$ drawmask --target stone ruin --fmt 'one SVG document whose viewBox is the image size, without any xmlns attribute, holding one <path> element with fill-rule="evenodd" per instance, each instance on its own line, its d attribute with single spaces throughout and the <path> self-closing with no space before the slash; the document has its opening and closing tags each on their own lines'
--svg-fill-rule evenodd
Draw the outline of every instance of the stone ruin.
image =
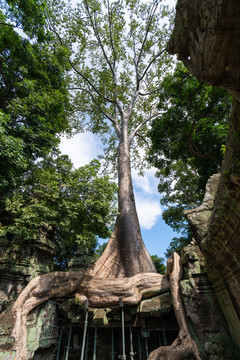
<svg viewBox="0 0 240 360">
<path fill-rule="evenodd" d="M 49 299 L 32 310 L 27 316 L 27 339 L 25 359 L 82 359 L 113 359 L 122 358 L 143 360 L 172 359 L 196 359 L 227 360 L 240 358 L 240 265 L 239 261 L 240 187 L 240 168 L 239 164 L 240 152 L 240 83 L 239 10 L 239 0 L 223 0 L 216 2 L 208 0 L 178 0 L 174 32 L 168 48 L 169 52 L 176 53 L 194 75 L 201 80 L 230 89 L 235 98 L 231 115 L 226 154 L 221 174 L 213 176 L 208 183 L 206 195 L 202 206 L 186 213 L 194 234 L 195 240 L 183 250 L 181 258 L 170 259 L 167 274 L 163 279 L 164 286 L 159 287 L 157 294 L 145 294 L 143 299 L 135 304 L 122 304 L 121 299 L 113 306 L 94 307 L 76 297 Z M 54 250 L 43 238 L 33 248 L 29 243 L 24 250 L 12 249 L 4 243 L 0 244 L 0 312 L 0 359 L 15 359 L 15 340 L 12 333 L 14 322 L 11 316 L 11 309 L 17 296 L 35 276 L 47 273 L 52 270 L 50 265 Z M 174 278 L 172 269 L 177 262 L 181 268 L 180 278 Z M 124 351 L 122 334 L 124 328 Z M 74 271 L 78 268 L 75 261 Z"/>
<path fill-rule="evenodd" d="M 179 338 L 180 326 L 176 307 L 173 303 L 174 294 L 172 292 L 168 275 L 159 294 L 145 298 L 134 306 L 117 304 L 111 307 L 94 308 L 85 303 L 78 302 L 75 297 L 67 298 L 51 299 L 32 310 L 27 317 L 27 352 L 26 359 L 43 360 L 87 359 L 109 360 L 121 358 L 142 360 L 151 359 L 177 359 L 177 355 L 171 352 L 176 344 L 177 353 L 180 353 Z M 198 346 L 199 358 L 185 350 L 179 359 L 212 359 L 217 360 L 236 359 L 240 358 L 240 353 L 232 338 L 227 321 L 223 314 L 214 288 L 208 278 L 208 265 L 194 239 L 183 251 L 180 261 L 183 271 L 183 275 L 179 282 L 188 329 L 191 337 Z M 31 278 L 48 269 L 45 264 L 40 264 L 40 259 L 52 258 L 50 249 L 40 245 L 36 250 L 39 255 L 34 258 L 38 265 L 33 275 L 33 257 L 31 252 L 25 254 L 25 258 L 18 262 L 18 257 L 13 253 L 15 260 L 15 265 L 7 266 L 6 258 L 1 268 L 0 295 L 0 304 L 2 313 L 6 315 L 0 323 L 0 359 L 15 359 L 14 339 L 11 335 L 12 325 L 7 315 L 17 295 Z M 191 218 L 192 223 L 206 226 L 213 208 L 214 199 L 219 181 L 219 175 L 215 175 L 210 179 L 202 207 L 188 212 L 187 216 Z M 158 355 L 159 348 L 172 349 L 170 354 Z M 82 266 L 81 260 L 75 260 L 71 262 L 75 271 L 79 270 L 76 264 Z M 127 357 L 123 357 L 123 327 L 124 329 L 124 352 Z M 3 258 L 4 250 L 0 256 Z"/>
</svg>

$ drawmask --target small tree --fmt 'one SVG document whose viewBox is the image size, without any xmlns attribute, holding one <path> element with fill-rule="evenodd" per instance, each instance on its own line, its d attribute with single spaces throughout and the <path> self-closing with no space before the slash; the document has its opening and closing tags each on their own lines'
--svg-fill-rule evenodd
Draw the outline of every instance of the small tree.
<svg viewBox="0 0 240 360">
<path fill-rule="evenodd" d="M 113 159 L 113 155 L 117 153 L 118 188 L 118 209 L 119 213 L 113 234 L 102 256 L 95 264 L 94 273 L 98 276 L 132 276 L 140 272 L 156 272 L 155 268 L 142 240 L 139 223 L 135 206 L 131 175 L 130 147 L 134 150 L 133 154 L 136 159 L 137 153 L 136 147 L 145 143 L 143 136 L 147 129 L 150 122 L 160 113 L 156 106 L 156 91 L 158 90 L 162 73 L 168 64 L 168 58 L 165 49 L 168 33 L 168 26 L 165 19 L 169 14 L 168 7 L 163 5 L 160 1 L 136 1 L 84 0 L 73 10 L 68 9 L 69 17 L 58 13 L 58 17 L 62 19 L 57 23 L 49 22 L 51 28 L 55 33 L 58 40 L 67 47 L 75 48 L 69 61 L 73 70 L 71 81 L 74 92 L 74 104 L 77 115 L 78 127 L 87 129 L 102 136 L 105 144 L 109 145 L 106 151 L 107 160 Z M 64 21 L 65 27 L 61 30 L 60 21 Z"/>
</svg>

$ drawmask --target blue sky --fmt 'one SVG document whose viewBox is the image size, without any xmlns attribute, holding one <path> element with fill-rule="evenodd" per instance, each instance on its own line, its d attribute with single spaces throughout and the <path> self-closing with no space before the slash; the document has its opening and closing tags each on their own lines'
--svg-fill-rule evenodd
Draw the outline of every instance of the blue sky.
<svg viewBox="0 0 240 360">
<path fill-rule="evenodd" d="M 145 244 L 148 250 L 151 255 L 157 254 L 159 256 L 164 257 L 164 253 L 172 238 L 177 235 L 170 227 L 166 225 L 161 216 L 163 208 L 160 204 L 160 196 L 161 196 L 157 190 L 158 181 L 155 177 L 155 169 L 151 168 L 145 172 L 145 176 L 139 176 L 136 170 L 132 170 L 133 183 L 137 209 L 138 214 L 143 238 Z M 63 137 L 61 140 L 60 149 L 63 154 L 67 154 L 73 162 L 75 168 L 85 165 L 102 153 L 102 144 L 98 137 L 88 132 L 86 133 L 80 133 L 69 139 Z"/>
</svg>

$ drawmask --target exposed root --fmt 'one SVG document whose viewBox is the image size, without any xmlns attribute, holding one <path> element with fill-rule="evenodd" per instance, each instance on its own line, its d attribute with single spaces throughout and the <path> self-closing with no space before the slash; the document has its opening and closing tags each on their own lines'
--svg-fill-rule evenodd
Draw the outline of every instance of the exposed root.
<svg viewBox="0 0 240 360">
<path fill-rule="evenodd" d="M 201 360 L 198 348 L 195 342 L 192 338 L 189 332 L 185 310 L 182 298 L 180 288 L 180 282 L 182 278 L 183 273 L 181 261 L 179 255 L 174 252 L 168 260 L 167 265 L 167 274 L 170 280 L 170 286 L 174 310 L 177 321 L 180 329 L 178 337 L 171 346 L 164 347 L 160 347 L 152 352 L 149 357 L 148 360 L 191 360 Z"/>
<path fill-rule="evenodd" d="M 192 340 L 188 334 L 184 333 L 184 331 L 180 330 L 178 338 L 175 340 L 171 346 L 160 347 L 152 352 L 147 360 L 201 360 L 201 358 L 195 352 L 192 346 Z"/>
<path fill-rule="evenodd" d="M 120 279 L 113 278 L 104 279 L 91 277 L 88 272 L 78 272 L 72 273 L 58 272 L 54 272 L 34 278 L 21 293 L 15 303 L 12 312 L 15 319 L 15 324 L 11 335 L 15 337 L 15 345 L 16 355 L 15 360 L 22 360 L 26 359 L 27 349 L 27 316 L 32 309 L 52 298 L 61 298 L 71 296 L 75 294 L 79 302 L 88 299 L 90 306 L 95 307 L 116 305 L 121 297 L 124 303 L 129 305 L 138 304 L 143 297 L 151 296 L 159 293 L 169 288 L 169 282 L 167 276 L 160 275 L 155 273 L 145 273 L 136 275 L 130 278 Z"/>
<path fill-rule="evenodd" d="M 201 360 L 197 346 L 191 337 L 188 328 L 186 316 L 180 290 L 179 284 L 182 277 L 182 268 L 179 256 L 175 253 L 168 259 L 168 276 L 160 275 L 156 273 L 143 273 L 127 278 L 97 278 L 90 275 L 88 271 L 84 272 L 67 273 L 63 272 L 55 272 L 40 276 L 32 280 L 19 296 L 14 305 L 12 312 L 15 319 L 15 323 L 12 334 L 15 338 L 16 360 L 22 360 L 26 359 L 27 349 L 27 316 L 32 309 L 46 301 L 52 298 L 61 298 L 75 295 L 80 304 L 87 298 L 90 306 L 95 307 L 112 306 L 117 305 L 121 296 L 125 305 L 134 305 L 139 303 L 144 298 L 153 296 L 165 291 L 170 287 L 171 291 L 174 309 L 176 317 L 180 330 L 178 337 L 171 346 L 158 348 L 150 354 L 149 360 L 192 359 Z"/>
<path fill-rule="evenodd" d="M 14 348 L 16 352 L 15 360 L 22 360 L 26 359 L 27 347 L 26 349 L 27 339 L 27 317 L 31 310 L 50 299 L 60 297 L 67 297 L 76 292 L 83 277 L 84 273 L 64 272 L 55 272 L 36 277 L 31 281 L 21 293 L 17 299 L 13 307 L 12 312 L 15 322 L 12 334 L 15 338 L 15 343 Z"/>
<path fill-rule="evenodd" d="M 87 298 L 90 306 L 95 307 L 113 306 L 119 304 L 119 298 L 121 297 L 125 305 L 134 305 L 139 303 L 144 298 L 153 296 L 162 292 L 170 288 L 168 277 L 166 276 L 155 273 L 142 273 L 129 278 L 122 278 L 118 279 L 112 278 L 105 279 L 99 278 L 86 277 L 81 284 L 79 293 L 76 296 L 80 302 Z"/>
</svg>

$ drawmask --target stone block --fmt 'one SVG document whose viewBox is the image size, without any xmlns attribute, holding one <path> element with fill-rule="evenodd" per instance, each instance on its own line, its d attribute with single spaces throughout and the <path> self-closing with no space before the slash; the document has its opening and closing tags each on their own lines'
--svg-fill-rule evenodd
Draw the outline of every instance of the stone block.
<svg viewBox="0 0 240 360">
<path fill-rule="evenodd" d="M 94 326 L 98 326 L 107 325 L 108 323 L 108 319 L 106 315 L 106 310 L 104 309 L 95 309 L 94 314 L 92 321 L 92 322 Z"/>
<path fill-rule="evenodd" d="M 11 349 L 11 348 L 14 344 L 15 340 L 15 338 L 11 336 L 1 335 L 0 338 L 0 349 L 2 349 L 6 350 Z M 1 360 L 1 356 L 0 354 L 0 358 Z"/>
<path fill-rule="evenodd" d="M 57 344 L 57 326 L 56 322 L 57 316 L 55 301 L 49 300 L 44 304 L 38 307 L 32 312 L 30 314 L 27 325 L 28 337 L 27 346 L 29 357 L 27 358 L 31 358 L 32 354 L 40 348 L 43 349 L 47 349 L 53 345 Z"/>
<path fill-rule="evenodd" d="M 0 359 L 3 360 L 14 360 L 15 356 L 15 351 L 2 351 L 4 352 L 0 352 Z"/>
<path fill-rule="evenodd" d="M 158 296 L 145 300 L 142 301 L 139 308 L 139 311 L 142 316 L 157 316 L 155 317 L 161 316 L 168 313 L 172 310 L 172 300 L 171 295 L 168 291 L 168 293 L 162 294 Z"/>
</svg>

